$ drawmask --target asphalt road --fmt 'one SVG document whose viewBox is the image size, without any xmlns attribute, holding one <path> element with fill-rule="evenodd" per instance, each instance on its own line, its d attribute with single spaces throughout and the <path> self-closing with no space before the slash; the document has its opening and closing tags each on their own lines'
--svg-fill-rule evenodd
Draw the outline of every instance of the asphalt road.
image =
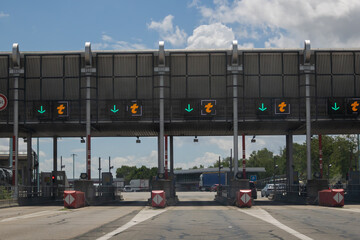
<svg viewBox="0 0 360 240">
<path fill-rule="evenodd" d="M 251 209 L 241 209 L 231 206 L 221 206 L 214 202 L 214 193 L 202 192 L 186 192 L 178 194 L 180 202 L 177 206 L 168 207 L 164 209 L 153 209 L 145 205 L 150 193 L 125 193 L 123 202 L 107 206 L 94 206 L 71 210 L 67 210 L 58 206 L 48 206 L 16 207 L 0 209 L 0 239 L 97 239 L 101 240 L 110 239 L 258 239 L 359 239 L 360 233 L 359 225 L 360 219 L 360 205 L 347 205 L 342 208 L 332 208 L 316 206 L 288 205 L 275 204 L 264 198 L 259 198 Z"/>
</svg>

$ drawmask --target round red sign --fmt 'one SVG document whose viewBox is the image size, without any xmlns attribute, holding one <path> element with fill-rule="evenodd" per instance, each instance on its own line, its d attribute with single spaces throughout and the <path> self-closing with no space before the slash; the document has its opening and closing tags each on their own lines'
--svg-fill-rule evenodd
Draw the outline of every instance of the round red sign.
<svg viewBox="0 0 360 240">
<path fill-rule="evenodd" d="M 2 94 L 0 94 L 0 111 L 4 110 L 7 106 L 8 102 L 6 96 Z"/>
</svg>

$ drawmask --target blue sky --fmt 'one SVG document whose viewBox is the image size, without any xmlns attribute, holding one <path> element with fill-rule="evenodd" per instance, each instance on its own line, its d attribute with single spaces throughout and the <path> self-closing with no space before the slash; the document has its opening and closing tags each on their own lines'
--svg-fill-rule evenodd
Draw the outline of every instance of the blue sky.
<svg viewBox="0 0 360 240">
<path fill-rule="evenodd" d="M 318 0 L 247 0 L 237 1 L 215 0 L 211 1 L 191 0 L 147 0 L 117 1 L 113 0 L 95 1 L 68 0 L 56 1 L 13 1 L 2 1 L 0 8 L 0 51 L 10 51 L 13 42 L 19 42 L 20 51 L 47 51 L 84 50 L 85 41 L 90 41 L 94 50 L 157 49 L 159 40 L 165 40 L 165 49 L 230 48 L 231 43 L 235 38 L 239 43 L 239 48 L 302 48 L 304 39 L 311 39 L 312 48 L 358 48 L 360 41 L 360 31 L 356 31 L 360 20 L 360 0 Z M 98 157 L 105 159 L 112 157 L 115 168 L 123 164 L 139 166 L 143 164 L 150 167 L 157 165 L 157 138 L 142 138 L 142 144 L 135 144 L 135 138 L 100 138 L 93 140 L 92 163 L 92 175 L 97 177 Z M 175 166 L 185 168 L 202 164 L 206 166 L 212 164 L 219 156 L 224 157 L 228 156 L 232 145 L 232 137 L 200 137 L 199 143 L 193 143 L 192 137 L 175 137 Z M 68 176 L 72 177 L 72 153 L 76 153 L 76 176 L 85 171 L 85 145 L 80 143 L 80 139 L 70 139 L 64 138 L 59 141 L 59 152 L 58 157 L 63 156 Z M 252 151 L 266 147 L 277 153 L 285 144 L 285 136 L 258 136 L 255 144 L 250 143 L 251 135 L 246 139 L 247 157 Z M 41 171 L 50 171 L 52 164 L 52 139 L 41 139 L 40 144 Z M 0 139 L 0 151 L 8 150 L 8 139 Z M 305 138 L 299 135 L 294 141 L 302 142 Z M 20 148 L 25 149 L 24 143 L 20 139 Z M 107 160 L 103 160 L 103 167 L 108 165 Z"/>
</svg>

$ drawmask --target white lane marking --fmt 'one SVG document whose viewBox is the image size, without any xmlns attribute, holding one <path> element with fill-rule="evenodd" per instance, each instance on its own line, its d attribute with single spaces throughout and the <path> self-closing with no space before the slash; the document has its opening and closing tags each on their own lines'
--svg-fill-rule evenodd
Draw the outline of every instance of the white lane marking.
<svg viewBox="0 0 360 240">
<path fill-rule="evenodd" d="M 332 209 L 336 210 L 345 211 L 357 213 L 360 213 L 360 209 L 354 208 L 345 208 L 331 207 L 327 207 L 328 209 Z"/>
<path fill-rule="evenodd" d="M 255 217 L 271 224 L 285 231 L 298 238 L 302 240 L 311 240 L 313 239 L 309 237 L 300 233 L 293 229 L 281 223 L 273 217 L 266 211 L 262 209 L 250 209 L 246 211 L 241 209 L 238 209 L 238 211 L 242 212 L 251 216 Z"/>
<path fill-rule="evenodd" d="M 37 217 L 42 216 L 48 215 L 56 213 L 59 213 L 59 211 L 40 211 L 42 212 L 38 212 L 30 214 L 20 216 L 9 218 L 4 219 L 0 221 L 1 222 L 6 222 L 13 221 L 21 219 L 25 219 Z"/>
<path fill-rule="evenodd" d="M 166 209 L 157 210 L 149 209 L 143 209 L 132 219 L 129 222 L 115 230 L 97 239 L 98 240 L 105 240 L 109 239 L 114 236 L 128 229 L 129 228 L 138 224 L 149 219 L 166 211 Z"/>
</svg>

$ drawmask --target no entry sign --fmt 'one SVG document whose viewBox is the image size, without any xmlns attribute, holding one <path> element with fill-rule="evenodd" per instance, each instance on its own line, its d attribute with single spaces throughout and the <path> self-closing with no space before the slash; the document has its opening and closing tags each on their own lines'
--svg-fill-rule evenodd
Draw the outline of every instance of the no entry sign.
<svg viewBox="0 0 360 240">
<path fill-rule="evenodd" d="M 6 96 L 2 94 L 0 94 L 0 111 L 4 110 L 7 106 L 8 102 Z"/>
</svg>

